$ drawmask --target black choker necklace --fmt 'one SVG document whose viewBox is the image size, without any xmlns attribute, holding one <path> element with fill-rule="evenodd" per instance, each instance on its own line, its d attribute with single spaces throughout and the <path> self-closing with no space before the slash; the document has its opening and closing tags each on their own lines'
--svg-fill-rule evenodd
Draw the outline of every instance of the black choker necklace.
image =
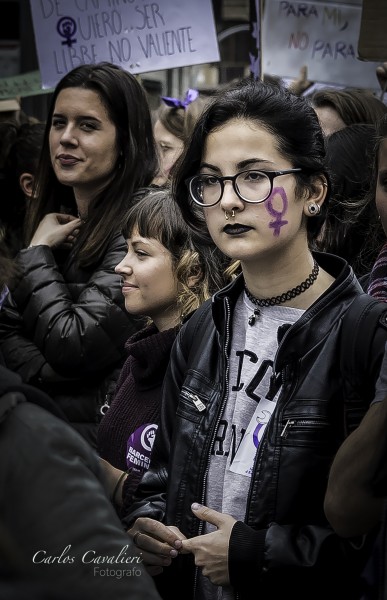
<svg viewBox="0 0 387 600">
<path fill-rule="evenodd" d="M 247 296 L 252 303 L 259 307 L 264 307 L 278 305 L 292 299 L 307 290 L 317 279 L 319 272 L 319 266 L 315 260 L 314 261 L 313 270 L 304 281 L 295 287 L 277 296 L 271 297 L 272 298 L 259 299 L 252 295 L 245 285 L 245 291 Z M 253 326 L 260 313 L 260 309 L 255 309 L 253 314 L 249 317 L 248 321 L 249 325 Z"/>
</svg>

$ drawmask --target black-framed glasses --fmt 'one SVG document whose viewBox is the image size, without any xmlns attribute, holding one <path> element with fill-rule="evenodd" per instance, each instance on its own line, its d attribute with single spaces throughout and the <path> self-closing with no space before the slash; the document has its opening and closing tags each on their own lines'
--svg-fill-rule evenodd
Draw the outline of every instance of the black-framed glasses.
<svg viewBox="0 0 387 600">
<path fill-rule="evenodd" d="M 274 179 L 279 176 L 302 171 L 301 167 L 292 169 L 272 171 L 252 170 L 248 170 L 240 172 L 232 176 L 219 176 L 211 174 L 200 174 L 187 179 L 185 182 L 189 190 L 192 200 L 200 206 L 209 207 L 213 206 L 220 202 L 224 192 L 224 182 L 228 180 L 232 182 L 233 188 L 238 197 L 245 202 L 256 204 L 263 202 L 269 197 L 272 192 Z"/>
</svg>

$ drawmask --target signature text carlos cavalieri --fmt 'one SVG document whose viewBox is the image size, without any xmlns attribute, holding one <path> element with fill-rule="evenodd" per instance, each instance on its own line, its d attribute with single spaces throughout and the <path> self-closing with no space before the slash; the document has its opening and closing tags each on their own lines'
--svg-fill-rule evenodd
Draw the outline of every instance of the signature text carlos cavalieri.
<svg viewBox="0 0 387 600">
<path fill-rule="evenodd" d="M 88 550 L 82 555 L 81 560 L 82 563 L 87 564 L 138 564 L 142 562 L 142 558 L 139 556 L 128 555 L 127 551 L 130 546 L 126 545 L 121 548 L 118 554 L 114 556 L 100 555 L 94 550 Z M 56 556 L 47 555 L 46 550 L 38 550 L 33 556 L 31 561 L 35 564 L 72 564 L 76 561 L 76 557 L 69 554 L 71 550 L 71 544 L 64 548 L 60 554 Z"/>
</svg>

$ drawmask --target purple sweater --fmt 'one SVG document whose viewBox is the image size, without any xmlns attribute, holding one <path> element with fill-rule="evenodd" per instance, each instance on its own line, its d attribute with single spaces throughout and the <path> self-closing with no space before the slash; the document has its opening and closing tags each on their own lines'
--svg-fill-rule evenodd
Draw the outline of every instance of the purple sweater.
<svg viewBox="0 0 387 600">
<path fill-rule="evenodd" d="M 150 455 L 159 419 L 162 384 L 169 360 L 171 348 L 177 334 L 177 327 L 160 333 L 152 324 L 131 336 L 125 346 L 128 356 L 120 373 L 113 400 L 99 426 L 97 441 L 98 454 L 118 469 L 129 471 L 129 476 L 125 482 L 123 494 L 126 498 L 133 493 L 142 475 L 149 466 Z"/>
</svg>

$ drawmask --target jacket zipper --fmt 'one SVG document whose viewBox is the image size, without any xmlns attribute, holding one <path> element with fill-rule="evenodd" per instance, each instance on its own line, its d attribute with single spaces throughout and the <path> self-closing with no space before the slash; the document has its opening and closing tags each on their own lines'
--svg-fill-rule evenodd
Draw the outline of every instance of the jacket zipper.
<svg viewBox="0 0 387 600">
<path fill-rule="evenodd" d="M 198 395 L 194 394 L 183 389 L 182 391 L 181 389 L 181 395 L 190 400 L 191 400 L 199 412 L 202 412 L 206 410 L 206 406 L 201 400 Z"/>
<path fill-rule="evenodd" d="M 321 420 L 305 419 L 288 419 L 285 424 L 281 432 L 280 437 L 285 438 L 286 438 L 289 432 L 289 429 L 293 427 L 294 425 L 303 427 L 304 426 L 311 426 L 320 425 L 322 424 Z"/>
<path fill-rule="evenodd" d="M 217 431 L 221 418 L 228 394 L 229 357 L 227 353 L 230 337 L 230 309 L 229 300 L 226 296 L 225 300 L 226 312 L 226 332 L 224 348 L 224 353 L 223 351 L 226 366 L 225 373 L 225 389 L 222 402 L 214 430 L 214 434 Z M 213 437 L 210 447 L 203 479 L 204 481 L 203 490 L 201 498 L 201 502 L 204 506 L 205 498 L 206 484 L 211 456 L 211 452 L 214 441 Z M 195 567 L 195 572 L 193 586 L 193 599 L 195 599 L 197 587 L 198 567 Z M 198 535 L 201 535 L 204 527 L 204 522 L 201 520 L 198 530 Z M 236 600 L 238 600 L 238 593 L 236 596 Z"/>
</svg>

